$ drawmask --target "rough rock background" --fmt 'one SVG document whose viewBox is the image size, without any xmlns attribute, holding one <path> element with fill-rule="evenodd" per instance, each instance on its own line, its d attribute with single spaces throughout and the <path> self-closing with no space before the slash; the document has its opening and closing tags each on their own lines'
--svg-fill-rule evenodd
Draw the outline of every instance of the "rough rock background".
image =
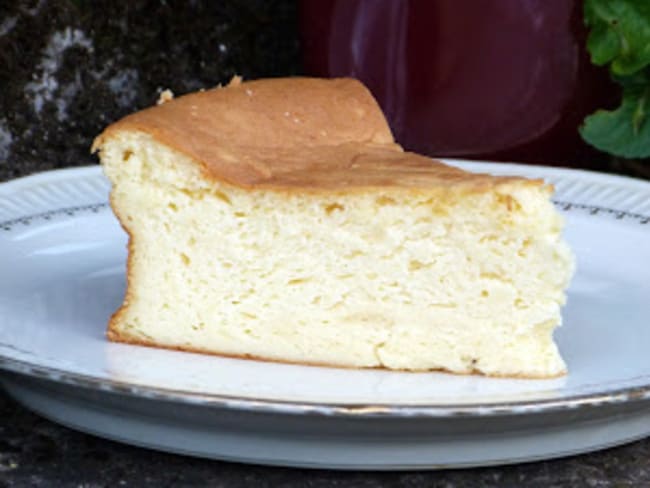
<svg viewBox="0 0 650 488">
<path fill-rule="evenodd" d="M 0 181 L 36 171 L 94 163 L 95 159 L 89 155 L 89 142 L 109 123 L 133 111 L 153 104 L 161 90 L 167 88 L 178 94 L 216 85 L 239 73 L 246 78 L 295 74 L 299 69 L 296 2 L 288 0 L 222 0 L 218 1 L 178 0 L 139 0 L 121 1 L 99 0 L 0 0 Z"/>
</svg>

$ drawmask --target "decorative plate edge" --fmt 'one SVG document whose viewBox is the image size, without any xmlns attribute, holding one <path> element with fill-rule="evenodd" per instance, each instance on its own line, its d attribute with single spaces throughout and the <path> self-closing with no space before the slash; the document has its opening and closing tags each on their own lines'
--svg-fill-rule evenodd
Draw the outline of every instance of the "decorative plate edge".
<svg viewBox="0 0 650 488">
<path fill-rule="evenodd" d="M 519 174 L 526 177 L 542 177 L 560 186 L 552 202 L 562 211 L 581 210 L 592 216 L 607 216 L 619 220 L 631 220 L 643 225 L 650 224 L 650 182 L 619 176 L 572 169 L 459 160 L 443 160 L 462 168 L 481 171 L 491 170 L 496 174 Z M 107 207 L 107 200 L 110 184 L 103 175 L 98 165 L 39 173 L 0 184 L 0 230 L 9 231 L 19 225 L 25 226 L 38 219 L 48 220 L 59 215 L 73 216 L 84 211 L 97 212 Z M 592 194 L 603 193 L 603 188 L 610 190 L 605 201 L 597 201 Z M 564 193 L 570 194 L 571 198 L 565 198 Z M 607 184 L 611 181 L 618 185 Z"/>
</svg>

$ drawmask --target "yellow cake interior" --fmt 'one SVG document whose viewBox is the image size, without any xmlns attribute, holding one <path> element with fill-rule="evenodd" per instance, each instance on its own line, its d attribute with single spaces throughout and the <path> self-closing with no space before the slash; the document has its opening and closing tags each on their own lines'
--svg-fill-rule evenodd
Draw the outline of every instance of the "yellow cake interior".
<svg viewBox="0 0 650 488">
<path fill-rule="evenodd" d="M 470 174 L 404 151 L 394 142 L 377 106 L 364 107 L 381 130 L 355 140 L 319 140 L 313 144 L 256 145 L 254 132 L 220 144 L 218 126 L 202 143 L 218 145 L 201 154 L 201 141 L 168 134 L 193 130 L 185 124 L 175 132 L 173 121 L 163 120 L 178 111 L 192 112 L 202 105 L 188 96 L 155 108 L 144 117 L 123 121 L 108 129 L 96 142 L 106 175 L 112 180 L 111 206 L 130 236 L 127 297 L 110 322 L 109 339 L 193 351 L 297 363 L 352 367 L 380 367 L 404 370 L 433 370 L 517 377 L 554 377 L 566 372 L 552 335 L 560 320 L 565 291 L 573 271 L 573 258 L 561 235 L 563 222 L 550 201 L 552 189 L 540 181 Z M 240 83 L 214 91 L 217 98 L 250 89 L 263 98 L 265 85 Z M 361 86 L 359 96 L 366 105 L 368 94 Z M 220 118 L 219 112 L 199 116 Z"/>
</svg>

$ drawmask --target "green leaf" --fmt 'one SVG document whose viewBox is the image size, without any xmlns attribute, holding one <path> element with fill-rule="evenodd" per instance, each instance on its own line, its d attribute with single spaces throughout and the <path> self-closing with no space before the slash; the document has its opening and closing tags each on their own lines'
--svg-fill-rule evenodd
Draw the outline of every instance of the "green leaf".
<svg viewBox="0 0 650 488">
<path fill-rule="evenodd" d="M 587 45 L 593 63 L 601 66 L 611 63 L 610 69 L 614 75 L 628 75 L 637 72 L 650 64 L 650 0 L 585 0 L 584 11 L 585 22 L 590 29 Z"/>
<path fill-rule="evenodd" d="M 650 99 L 650 82 L 646 82 L 645 87 L 634 83 L 624 89 L 622 104 L 618 109 L 612 111 L 600 110 L 587 117 L 584 124 L 579 130 L 584 140 L 598 149 L 619 156 L 627 158 L 643 158 L 650 157 L 650 121 L 646 112 Z"/>
</svg>

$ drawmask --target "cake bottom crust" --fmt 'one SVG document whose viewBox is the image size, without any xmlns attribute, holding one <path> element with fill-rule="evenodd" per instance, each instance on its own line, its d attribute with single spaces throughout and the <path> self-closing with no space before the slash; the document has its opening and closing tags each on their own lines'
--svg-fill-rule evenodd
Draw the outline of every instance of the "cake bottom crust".
<svg viewBox="0 0 650 488">
<path fill-rule="evenodd" d="M 485 377 L 511 379 L 529 379 L 534 380 L 559 378 L 566 375 L 566 370 L 553 374 L 540 375 L 520 374 L 504 374 L 485 372 L 476 369 L 472 369 L 465 372 L 455 371 L 443 368 L 419 370 L 413 369 L 387 368 L 380 366 L 373 366 L 359 367 L 347 365 L 314 361 L 294 361 L 283 359 L 264 357 L 251 354 L 241 354 L 223 353 L 205 349 L 180 346 L 163 345 L 122 334 L 111 327 L 107 332 L 107 337 L 110 341 L 127 344 L 175 351 L 210 355 L 212 356 L 236 359 L 261 361 L 269 363 L 286 364 L 313 367 L 322 367 L 353 370 L 362 370 L 395 371 L 407 373 L 415 373 L 436 372 L 464 376 L 477 375 Z"/>
</svg>

